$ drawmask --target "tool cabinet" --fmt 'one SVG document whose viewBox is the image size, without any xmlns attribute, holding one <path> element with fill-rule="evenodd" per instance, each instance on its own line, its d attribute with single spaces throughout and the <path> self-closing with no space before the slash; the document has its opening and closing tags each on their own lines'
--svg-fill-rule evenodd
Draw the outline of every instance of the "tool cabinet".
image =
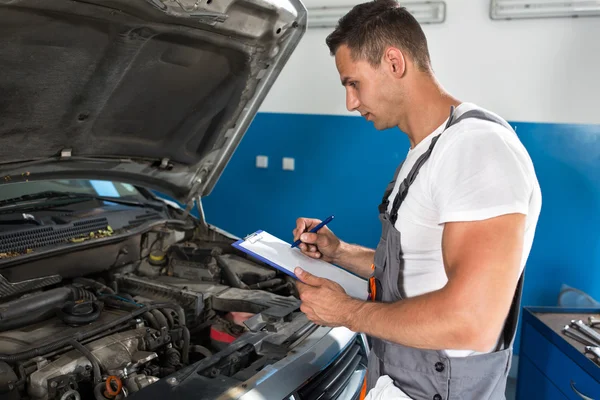
<svg viewBox="0 0 600 400">
<path fill-rule="evenodd" d="M 594 357 L 585 354 L 585 345 L 567 336 L 562 333 L 564 326 L 570 324 L 571 320 L 582 320 L 587 323 L 589 316 L 600 316 L 600 309 L 569 309 L 554 307 L 525 307 L 522 312 L 521 345 L 520 349 L 516 399 L 520 400 L 541 399 L 600 399 L 600 366 L 594 361 Z M 600 329 L 595 330 L 600 333 Z"/>
</svg>

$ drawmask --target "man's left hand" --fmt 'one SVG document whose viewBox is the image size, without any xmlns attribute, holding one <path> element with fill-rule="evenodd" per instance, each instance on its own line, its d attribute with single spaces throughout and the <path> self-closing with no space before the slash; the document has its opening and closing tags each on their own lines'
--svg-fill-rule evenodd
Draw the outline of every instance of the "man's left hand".
<svg viewBox="0 0 600 400">
<path fill-rule="evenodd" d="M 305 313 L 309 320 L 319 325 L 331 327 L 344 326 L 348 327 L 353 313 L 360 305 L 359 301 L 350 297 L 339 284 L 324 278 L 317 277 L 299 268 L 294 271 L 299 280 L 296 284 L 302 301 L 301 311 Z"/>
</svg>

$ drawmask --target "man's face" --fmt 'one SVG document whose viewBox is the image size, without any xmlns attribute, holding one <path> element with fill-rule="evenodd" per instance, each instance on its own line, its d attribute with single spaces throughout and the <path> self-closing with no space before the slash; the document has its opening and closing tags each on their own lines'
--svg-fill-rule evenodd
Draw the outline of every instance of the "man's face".
<svg viewBox="0 0 600 400">
<path fill-rule="evenodd" d="M 337 50 L 335 56 L 336 65 L 343 85 L 346 90 L 346 106 L 349 111 L 357 111 L 368 120 L 373 122 L 376 129 L 381 130 L 398 126 L 397 117 L 402 98 L 398 96 L 397 84 L 386 70 L 386 65 L 381 64 L 375 68 L 365 60 L 352 60 L 350 48 L 342 44 Z"/>
</svg>

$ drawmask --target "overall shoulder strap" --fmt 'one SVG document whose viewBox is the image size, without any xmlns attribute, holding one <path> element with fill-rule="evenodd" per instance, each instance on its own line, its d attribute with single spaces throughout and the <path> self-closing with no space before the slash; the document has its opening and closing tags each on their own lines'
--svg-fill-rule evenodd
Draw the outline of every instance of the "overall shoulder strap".
<svg viewBox="0 0 600 400">
<path fill-rule="evenodd" d="M 380 214 L 381 214 L 385 213 L 388 207 L 389 203 L 389 197 L 392 192 L 395 185 L 395 183 L 403 165 L 404 165 L 404 161 L 402 161 L 396 170 L 393 178 L 387 186 L 383 196 L 381 204 L 378 206 L 378 210 Z"/>
<path fill-rule="evenodd" d="M 522 296 L 524 277 L 524 270 L 520 276 L 506 320 L 503 329 L 501 337 L 500 337 L 496 347 L 496 351 L 507 349 L 513 345 L 515 339 L 519 316 L 520 314 L 520 304 Z"/>
<path fill-rule="evenodd" d="M 514 131 L 512 127 L 505 120 L 500 118 L 495 115 L 490 113 L 483 110 L 476 109 L 474 110 L 470 110 L 464 113 L 458 117 L 453 121 L 452 125 L 458 124 L 460 122 L 465 119 L 473 118 L 487 121 L 496 123 L 503 126 L 512 131 Z"/>
<path fill-rule="evenodd" d="M 455 109 L 452 105 L 447 123 L 442 132 L 433 138 L 428 149 L 418 158 L 414 166 L 400 185 L 398 192 L 395 197 L 390 215 L 390 221 L 393 225 L 397 221 L 398 211 L 401 205 L 408 193 L 409 188 L 415 180 L 421 168 L 429 158 L 434 148 L 442 133 L 449 127 L 455 123 L 454 114 Z M 386 202 L 386 210 L 389 203 L 388 197 L 391 192 L 391 190 L 384 199 Z"/>
<path fill-rule="evenodd" d="M 421 168 L 430 157 L 436 144 L 440 137 L 449 127 L 457 124 L 466 119 L 474 118 L 499 124 L 514 132 L 511 126 L 504 120 L 486 111 L 478 109 L 468 111 L 455 118 L 454 111 L 454 107 L 451 107 L 451 113 L 443 132 L 433 138 L 429 147 L 426 152 L 421 155 L 411 170 L 401 184 L 398 193 L 394 199 L 392 209 L 390 213 L 390 221 L 393 225 L 397 221 L 398 211 L 400 207 L 407 195 L 410 187 L 415 180 Z M 384 203 L 391 192 L 391 191 L 384 198 Z M 387 210 L 388 201 L 385 205 Z"/>
<path fill-rule="evenodd" d="M 397 221 L 398 211 L 400 207 L 407 195 L 410 187 L 416 179 L 421 168 L 430 157 L 435 146 L 441 135 L 441 133 L 433 138 L 429 147 L 417 160 L 415 164 L 404 180 L 401 183 L 398 192 L 395 196 L 390 214 L 390 221 L 393 225 Z"/>
</svg>

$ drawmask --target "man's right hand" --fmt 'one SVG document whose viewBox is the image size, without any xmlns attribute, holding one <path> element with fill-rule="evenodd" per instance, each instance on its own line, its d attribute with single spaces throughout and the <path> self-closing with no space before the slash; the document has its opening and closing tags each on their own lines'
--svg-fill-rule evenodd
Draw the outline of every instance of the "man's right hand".
<svg viewBox="0 0 600 400">
<path fill-rule="evenodd" d="M 312 258 L 321 259 L 328 262 L 332 262 L 339 257 L 338 253 L 340 249 L 341 242 L 329 228 L 325 226 L 316 233 L 308 232 L 322 221 L 309 218 L 298 218 L 296 222 L 296 227 L 293 231 L 294 241 L 300 239 L 302 242 L 298 247 L 303 253 Z"/>
</svg>

